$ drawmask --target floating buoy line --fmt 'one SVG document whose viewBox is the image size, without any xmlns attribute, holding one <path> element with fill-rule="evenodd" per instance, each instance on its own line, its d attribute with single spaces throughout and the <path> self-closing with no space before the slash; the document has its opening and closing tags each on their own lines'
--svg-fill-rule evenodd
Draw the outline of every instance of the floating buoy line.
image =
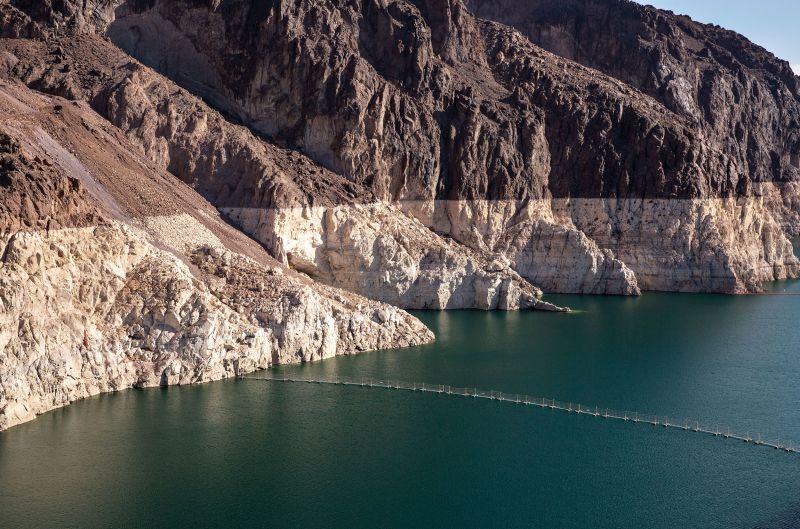
<svg viewBox="0 0 800 529">
<path fill-rule="evenodd" d="M 675 420 L 665 416 L 652 415 L 635 412 L 626 412 L 603 408 L 563 402 L 551 399 L 520 394 L 514 394 L 491 390 L 483 390 L 443 385 L 389 381 L 365 378 L 315 378 L 271 376 L 267 377 L 253 376 L 239 377 L 248 380 L 310 384 L 318 384 L 372 388 L 442 394 L 460 397 L 490 400 L 599 418 L 606 420 L 620 421 L 690 432 L 752 444 L 790 453 L 800 453 L 800 447 L 792 444 L 766 439 L 759 433 L 744 433 L 732 431 L 729 427 L 710 426 L 694 420 Z"/>
</svg>

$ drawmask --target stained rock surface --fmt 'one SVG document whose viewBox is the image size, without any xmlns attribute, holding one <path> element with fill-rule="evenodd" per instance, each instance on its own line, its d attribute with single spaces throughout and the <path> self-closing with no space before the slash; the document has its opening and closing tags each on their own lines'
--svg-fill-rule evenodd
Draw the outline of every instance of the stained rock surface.
<svg viewBox="0 0 800 529">
<path fill-rule="evenodd" d="M 24 0 L 15 3 L 39 20 L 56 21 L 71 38 L 58 44 L 58 61 L 16 64 L 13 72 L 33 87 L 91 101 L 95 109 L 136 138 L 149 155 L 196 188 L 215 205 L 228 211 L 262 209 L 316 206 L 347 208 L 367 203 L 392 204 L 436 233 L 474 250 L 498 256 L 525 279 L 552 292 L 635 294 L 643 290 L 738 292 L 759 289 L 762 281 L 796 276 L 800 271 L 785 234 L 798 231 L 790 204 L 796 203 L 798 98 L 796 81 L 783 62 L 734 34 L 618 0 L 567 3 L 532 2 L 537 17 L 533 29 L 523 2 L 439 0 L 337 3 L 326 0 L 287 2 L 154 0 L 145 2 L 105 1 L 70 7 L 31 8 Z M 217 124 L 236 122 L 251 135 L 272 144 L 267 158 L 280 158 L 278 144 L 304 160 L 267 179 L 232 135 L 220 142 Z M 121 80 L 131 55 L 204 100 L 198 113 L 187 112 L 169 89 L 156 89 L 150 71 Z M 581 27 L 584 19 L 594 30 L 574 37 L 598 52 L 589 58 L 566 51 L 541 35 Z M 611 44 L 616 37 L 602 22 L 619 12 L 630 30 L 636 65 Z M 281 259 L 280 249 L 269 244 L 282 236 L 248 222 L 242 226 Z M 397 302 L 395 294 L 351 284 L 359 293 Z M 126 53 L 116 55 L 95 36 L 103 34 Z M 308 270 L 326 270 L 324 245 L 313 253 L 323 259 Z M 754 210 L 764 222 L 732 222 L 737 215 L 746 218 Z M 222 114 L 203 122 L 207 103 Z M 647 84 L 653 75 L 663 81 L 657 87 Z M 109 74 L 96 64 L 116 65 Z"/>
<path fill-rule="evenodd" d="M 433 334 L 418 320 L 398 308 L 318 283 L 283 266 L 258 245 L 225 222 L 218 211 L 188 187 L 147 160 L 122 134 L 84 104 L 42 95 L 15 81 L 0 81 L 1 150 L 2 162 L 0 256 L 0 430 L 31 419 L 40 413 L 90 395 L 127 388 L 203 382 L 247 373 L 274 365 L 324 359 L 336 355 L 423 344 L 433 340 Z"/>
<path fill-rule="evenodd" d="M 563 310 L 540 299 L 544 292 L 635 295 L 645 290 L 733 293 L 759 291 L 763 282 L 800 276 L 800 267 L 788 237 L 800 233 L 800 83 L 787 64 L 733 32 L 623 0 L 302 0 L 0 0 L 0 430 L 87 395 L 130 387 L 207 381 L 279 364 L 429 342 L 433 334 L 403 309 Z"/>
</svg>

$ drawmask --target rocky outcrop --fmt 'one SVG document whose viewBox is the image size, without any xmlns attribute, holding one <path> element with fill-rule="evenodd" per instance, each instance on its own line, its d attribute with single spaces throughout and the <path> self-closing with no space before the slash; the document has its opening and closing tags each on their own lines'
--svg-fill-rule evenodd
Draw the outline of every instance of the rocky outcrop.
<svg viewBox="0 0 800 529">
<path fill-rule="evenodd" d="M 560 309 L 537 298 L 542 294 L 511 269 L 508 260 L 473 250 L 436 235 L 418 221 L 405 215 L 395 207 L 385 204 L 324 208 L 243 209 L 225 208 L 224 212 L 247 232 L 252 233 L 277 255 L 283 256 L 288 264 L 318 280 L 405 308 L 438 310 L 473 308 L 485 310 L 537 309 L 555 311 Z"/>
<path fill-rule="evenodd" d="M 547 290 L 574 293 L 625 295 L 638 295 L 641 291 L 641 285 L 635 273 L 609 249 L 602 249 L 582 231 L 567 224 L 553 223 L 542 218 L 523 222 L 505 231 L 497 247 L 511 260 L 516 270 Z"/>
<path fill-rule="evenodd" d="M 18 83 L 0 81 L 0 114 L 2 118 L 2 225 L 0 240 L 0 431 L 85 396 L 132 387 L 203 382 L 238 375 L 278 364 L 319 360 L 336 355 L 428 343 L 434 336 L 420 321 L 397 308 L 316 283 L 282 266 L 255 243 L 222 221 L 215 209 L 184 185 L 152 165 L 115 128 L 84 106 L 36 94 Z"/>
<path fill-rule="evenodd" d="M 433 338 L 430 332 L 415 319 L 390 306 L 370 303 L 355 307 L 345 299 L 283 276 L 280 268 L 266 269 L 249 259 L 219 247 L 199 246 L 190 251 L 191 261 L 203 273 L 194 275 L 188 265 L 171 253 L 155 248 L 144 235 L 119 224 L 105 226 L 61 229 L 48 232 L 18 232 L 5 243 L 0 292 L 0 430 L 32 418 L 45 411 L 97 393 L 136 387 L 197 383 L 243 374 L 273 365 L 314 360 L 375 349 L 421 344 Z"/>
<path fill-rule="evenodd" d="M 158 251 L 130 231 L 117 226 L 57 230 L 47 234 L 40 232 L 19 232 L 8 242 L 0 279 L 2 371 L 0 375 L 0 429 L 31 419 L 40 413 L 90 395 L 137 386 L 209 380 L 235 374 L 241 361 L 250 360 L 250 369 L 267 366 L 270 359 L 269 341 L 262 330 L 255 328 L 198 286 L 187 267 L 171 256 Z"/>
<path fill-rule="evenodd" d="M 405 201 L 400 206 L 412 216 L 420 219 L 438 233 L 446 233 L 468 246 L 491 255 L 503 256 L 519 274 L 549 292 L 622 295 L 638 295 L 640 290 L 635 274 L 609 250 L 601 248 L 575 225 L 568 216 L 555 214 L 554 207 L 559 201 L 547 200 L 470 200 L 438 201 Z"/>
<path fill-rule="evenodd" d="M 584 199 L 556 201 L 555 207 L 565 216 L 571 218 L 580 230 L 602 247 L 612 249 L 617 257 L 634 271 L 639 285 L 643 290 L 664 291 L 736 293 L 746 291 L 758 291 L 764 282 L 796 277 L 798 271 L 792 245 L 778 219 L 773 214 L 768 200 L 762 197 L 682 200 L 645 199 L 641 200 L 600 200 Z"/>
</svg>

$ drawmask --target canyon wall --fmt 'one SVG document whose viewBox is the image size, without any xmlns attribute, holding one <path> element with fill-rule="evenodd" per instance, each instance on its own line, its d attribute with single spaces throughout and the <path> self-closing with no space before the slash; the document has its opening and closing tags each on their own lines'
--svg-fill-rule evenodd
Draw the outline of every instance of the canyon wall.
<svg viewBox="0 0 800 529">
<path fill-rule="evenodd" d="M 717 26 L 697 23 L 686 17 L 624 0 L 466 0 L 466 5 L 478 16 L 506 24 L 517 29 L 535 44 L 560 56 L 605 73 L 652 97 L 672 112 L 689 120 L 755 182 L 795 182 L 800 174 L 800 81 L 788 63 L 736 33 Z"/>
<path fill-rule="evenodd" d="M 244 0 L 210 3 L 161 0 L 121 5 L 110 24 L 99 26 L 117 45 L 257 133 L 306 155 L 315 163 L 357 185 L 362 199 L 393 203 L 427 227 L 473 249 L 506 257 L 515 271 L 546 291 L 627 294 L 650 290 L 734 292 L 759 289 L 762 281 L 796 276 L 800 271 L 786 235 L 795 197 L 797 134 L 796 83 L 773 57 L 751 58 L 753 45 L 742 45 L 742 64 L 708 67 L 703 56 L 678 55 L 672 62 L 690 60 L 715 73 L 687 78 L 664 60 L 651 69 L 671 69 L 675 86 L 691 83 L 694 91 L 671 96 L 633 81 L 633 65 L 627 77 L 602 69 L 602 63 L 558 57 L 534 45 L 529 28 L 512 17 L 523 17 L 524 5 L 496 3 L 494 12 L 484 4 L 439 0 L 346 3 L 316 2 L 258 4 Z M 741 207 L 740 216 L 756 210 L 764 222 L 737 223 L 730 201 Z M 599 21 L 590 43 L 595 49 L 612 39 Z M 705 114 L 682 111 L 673 101 L 706 102 Z M 766 200 L 756 186 L 775 185 L 783 201 Z M 674 33 L 655 23 L 655 40 L 671 42 Z M 732 40 L 730 35 L 698 26 L 718 41 Z M 502 22 L 521 28 L 522 33 L 493 22 L 503 12 Z M 215 201 L 219 207 L 240 207 Z"/>
<path fill-rule="evenodd" d="M 82 397 L 132 386 L 203 382 L 280 364 L 430 342 L 432 333 L 402 309 L 564 310 L 540 299 L 544 292 L 635 295 L 645 290 L 734 293 L 759 291 L 763 282 L 800 276 L 800 266 L 787 236 L 800 232 L 800 88 L 788 65 L 734 33 L 621 0 L 346 0 L 83 0 L 0 0 L 0 430 Z"/>
<path fill-rule="evenodd" d="M 156 163 L 191 185 L 279 259 L 319 280 L 407 308 L 505 307 L 496 294 L 487 305 L 468 278 L 478 269 L 496 285 L 508 280 L 529 299 L 538 292 L 637 294 L 643 290 L 735 292 L 759 290 L 762 281 L 798 276 L 800 268 L 786 236 L 795 226 L 797 196 L 790 154 L 783 173 L 763 172 L 763 163 L 748 164 L 710 128 L 628 82 L 546 52 L 515 30 L 474 16 L 467 7 L 491 14 L 487 6 L 437 0 L 411 2 L 332 4 L 324 1 L 262 4 L 239 0 L 218 3 L 160 0 L 149 2 L 98 2 L 93 9 L 39 8 L 39 16 L 66 28 L 70 38 L 17 47 L 13 74 L 35 89 L 83 100 L 122 130 Z M 758 211 L 762 222 L 736 222 L 730 203 L 746 212 Z M 361 256 L 332 265 L 331 259 L 344 248 Z M 130 59 L 132 55 L 183 87 L 184 91 Z M 360 229 L 339 230 L 341 224 L 321 220 L 346 217 Z M 764 119 L 751 119 L 753 136 L 768 128 Z M 788 98 L 779 101 L 787 117 L 794 114 Z M 96 35 L 105 34 L 128 55 Z M 418 248 L 397 254 L 411 240 Z M 767 198 L 758 190 L 766 186 L 774 190 Z M 537 306 L 530 300 L 509 306 Z"/>
<path fill-rule="evenodd" d="M 317 283 L 287 268 L 222 219 L 216 210 L 190 188 L 150 163 L 122 134 L 85 105 L 35 93 L 16 81 L 0 81 L 0 165 L 3 169 L 0 191 L 0 431 L 44 412 L 97 393 L 133 387 L 204 382 L 247 373 L 274 365 L 319 360 L 337 355 L 424 344 L 434 339 L 432 333 L 415 318 L 397 308 Z"/>
</svg>

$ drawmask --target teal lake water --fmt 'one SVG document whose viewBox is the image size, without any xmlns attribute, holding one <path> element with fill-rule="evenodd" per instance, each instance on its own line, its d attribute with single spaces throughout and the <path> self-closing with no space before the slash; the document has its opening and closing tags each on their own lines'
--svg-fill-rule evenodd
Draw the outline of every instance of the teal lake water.
<svg viewBox="0 0 800 529">
<path fill-rule="evenodd" d="M 615 528 L 779 528 L 800 526 L 800 455 L 697 434 L 481 400 L 365 388 L 233 380 L 193 387 L 129 391 L 85 400 L 0 434 L 0 526 L 5 527 L 458 527 Z M 427 347 L 367 354 L 275 370 L 279 373 L 306 376 L 359 376 L 474 387 L 530 394 L 590 405 L 698 419 L 800 443 L 800 296 L 728 296 L 649 294 L 638 299 L 558 296 L 548 298 L 581 310 L 575 314 L 454 312 L 418 314 L 435 330 L 439 341 Z M 773 292 L 800 292 L 800 283 L 773 284 Z"/>
</svg>

